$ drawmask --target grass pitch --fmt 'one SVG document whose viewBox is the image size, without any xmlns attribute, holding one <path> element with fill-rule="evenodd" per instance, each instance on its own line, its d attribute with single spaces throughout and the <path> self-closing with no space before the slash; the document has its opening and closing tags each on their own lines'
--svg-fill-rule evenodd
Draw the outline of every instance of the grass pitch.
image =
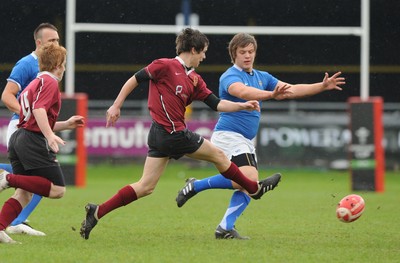
<svg viewBox="0 0 400 263">
<path fill-rule="evenodd" d="M 343 223 L 336 219 L 335 212 L 336 205 L 342 197 L 352 192 L 349 187 L 349 173 L 313 170 L 279 170 L 283 176 L 280 186 L 257 201 L 252 200 L 245 212 L 239 219 L 236 226 L 240 233 L 251 237 L 251 240 L 215 240 L 214 231 L 226 210 L 232 191 L 228 190 L 208 190 L 197 195 L 181 208 L 176 207 L 175 199 L 177 192 L 184 184 L 184 179 L 190 177 L 204 178 L 216 174 L 216 169 L 212 167 L 196 168 L 172 162 L 161 179 L 154 193 L 147 197 L 115 211 L 103 217 L 92 232 L 89 240 L 83 240 L 79 235 L 79 228 L 85 214 L 84 207 L 87 202 L 101 203 L 111 197 L 122 187 L 139 179 L 142 171 L 142 164 L 88 166 L 87 188 L 68 187 L 65 197 L 59 200 L 43 199 L 39 206 L 31 216 L 30 221 L 34 227 L 45 232 L 47 237 L 34 237 L 19 235 L 11 236 L 16 240 L 22 242 L 21 246 L 0 244 L 0 262 L 187 262 L 381 262 L 400 262 L 400 211 L 399 207 L 400 193 L 400 173 L 386 172 L 386 191 L 381 194 L 370 192 L 355 192 L 363 196 L 366 203 L 366 210 L 359 220 L 352 223 Z M 1 204 L 12 194 L 12 190 L 7 190 L 0 194 Z M 261 169 L 261 178 L 278 171 L 277 169 Z"/>
</svg>

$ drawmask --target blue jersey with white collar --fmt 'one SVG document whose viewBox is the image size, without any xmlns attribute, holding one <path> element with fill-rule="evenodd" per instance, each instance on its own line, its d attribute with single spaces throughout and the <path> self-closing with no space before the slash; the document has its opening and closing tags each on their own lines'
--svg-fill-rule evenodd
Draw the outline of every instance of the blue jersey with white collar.
<svg viewBox="0 0 400 263">
<path fill-rule="evenodd" d="M 225 71 L 220 78 L 219 95 L 221 99 L 229 100 L 235 102 L 245 102 L 245 100 L 235 97 L 229 94 L 228 91 L 229 86 L 236 82 L 240 82 L 247 86 L 250 86 L 262 90 L 273 91 L 278 83 L 278 79 L 277 79 L 267 72 L 253 69 L 251 73 L 246 72 L 234 65 Z M 256 136 L 258 131 L 261 113 L 257 111 L 247 111 L 243 110 L 238 112 L 221 112 L 219 119 L 215 127 L 214 131 L 232 131 L 241 134 L 246 138 L 252 140 Z M 261 100 L 260 102 L 260 108 L 261 106 Z"/>
<path fill-rule="evenodd" d="M 25 89 L 32 80 L 36 78 L 36 77 L 39 72 L 39 67 L 38 60 L 36 55 L 33 51 L 32 53 L 22 58 L 15 64 L 9 77 L 7 80 L 14 83 L 18 85 L 19 89 L 17 96 L 18 97 L 21 92 Z M 11 119 L 19 119 L 19 115 L 14 112 Z"/>
</svg>

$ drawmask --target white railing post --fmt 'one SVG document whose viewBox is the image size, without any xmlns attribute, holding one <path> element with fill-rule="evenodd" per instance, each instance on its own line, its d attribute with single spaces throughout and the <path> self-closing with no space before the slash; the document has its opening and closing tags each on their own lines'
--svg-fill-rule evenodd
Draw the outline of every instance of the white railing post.
<svg viewBox="0 0 400 263">
<path fill-rule="evenodd" d="M 66 18 L 66 39 L 67 59 L 65 77 L 65 93 L 68 95 L 73 95 L 75 91 L 75 56 L 76 58 L 75 51 L 75 36 L 76 32 L 74 27 L 76 22 L 76 0 L 66 0 L 67 7 Z"/>
</svg>

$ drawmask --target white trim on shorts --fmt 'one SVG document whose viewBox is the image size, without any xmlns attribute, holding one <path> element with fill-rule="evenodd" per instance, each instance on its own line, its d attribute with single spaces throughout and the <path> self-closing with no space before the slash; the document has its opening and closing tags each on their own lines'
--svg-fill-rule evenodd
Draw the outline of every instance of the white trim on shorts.
<svg viewBox="0 0 400 263">
<path fill-rule="evenodd" d="M 211 137 L 211 142 L 216 146 L 223 150 L 227 157 L 230 159 L 234 156 L 236 156 L 247 153 L 254 154 L 256 158 L 256 150 L 254 144 L 255 138 L 254 140 L 250 140 L 246 138 L 242 135 L 238 133 L 229 131 L 214 131 Z"/>
</svg>

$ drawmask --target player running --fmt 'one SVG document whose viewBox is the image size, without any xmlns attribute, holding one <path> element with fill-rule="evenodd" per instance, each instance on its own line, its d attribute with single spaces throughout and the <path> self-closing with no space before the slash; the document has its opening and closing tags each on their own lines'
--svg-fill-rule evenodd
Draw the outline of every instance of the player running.
<svg viewBox="0 0 400 263">
<path fill-rule="evenodd" d="M 128 185 L 119 190 L 115 195 L 100 205 L 86 204 L 86 216 L 82 223 L 80 234 L 84 239 L 88 239 L 91 232 L 101 218 L 115 209 L 128 204 L 152 193 L 171 158 L 178 159 L 184 156 L 213 163 L 223 176 L 232 180 L 243 187 L 250 195 L 260 198 L 271 183 L 269 178 L 260 181 L 252 180 L 243 175 L 235 164 L 230 161 L 221 150 L 199 135 L 187 129 L 184 116 L 186 107 L 195 100 L 202 101 L 215 111 L 225 112 L 242 111 L 259 111 L 259 103 L 253 100 L 242 102 L 233 102 L 226 100 L 221 100 L 210 91 L 202 78 L 195 70 L 205 58 L 209 43 L 208 38 L 198 30 L 186 28 L 176 37 L 176 57 L 158 59 L 136 73 L 124 84 L 114 103 L 107 111 L 107 126 L 114 126 L 120 115 L 120 109 L 127 96 L 142 82 L 149 81 L 148 107 L 153 121 L 148 136 L 148 151 L 141 179 L 137 182 Z"/>
</svg>

